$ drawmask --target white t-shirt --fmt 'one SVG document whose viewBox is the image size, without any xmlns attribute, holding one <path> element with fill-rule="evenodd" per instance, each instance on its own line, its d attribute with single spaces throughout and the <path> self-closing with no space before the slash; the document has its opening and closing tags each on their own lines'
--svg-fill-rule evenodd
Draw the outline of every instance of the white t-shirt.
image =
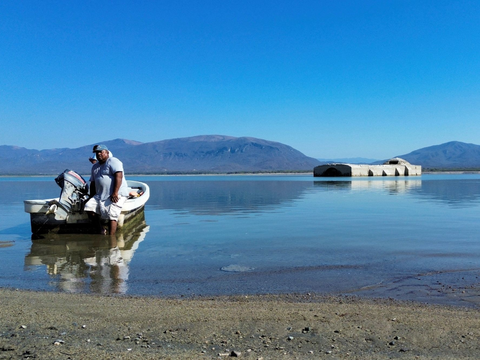
<svg viewBox="0 0 480 360">
<path fill-rule="evenodd" d="M 127 197 L 129 194 L 129 189 L 125 179 L 123 167 L 123 163 L 118 159 L 114 157 L 109 157 L 106 162 L 102 164 L 98 162 L 92 166 L 91 176 L 90 181 L 94 181 L 95 185 L 96 195 L 100 196 L 100 200 L 104 201 L 108 199 L 113 192 L 114 188 L 114 180 L 116 172 L 122 172 L 122 183 L 120 187 L 118 195 Z"/>
</svg>

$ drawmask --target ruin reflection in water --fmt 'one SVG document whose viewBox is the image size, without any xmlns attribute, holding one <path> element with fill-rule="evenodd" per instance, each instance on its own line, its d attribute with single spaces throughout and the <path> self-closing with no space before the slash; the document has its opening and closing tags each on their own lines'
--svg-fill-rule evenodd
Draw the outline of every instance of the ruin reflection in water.
<svg viewBox="0 0 480 360">
<path fill-rule="evenodd" d="M 410 180 L 412 179 L 404 180 L 367 180 L 357 179 L 354 181 L 349 180 L 333 181 L 315 181 L 313 185 L 317 188 L 321 188 L 327 190 L 381 190 L 389 192 L 390 194 L 401 193 L 407 193 L 411 191 L 422 187 L 422 180 L 418 179 Z"/>
</svg>

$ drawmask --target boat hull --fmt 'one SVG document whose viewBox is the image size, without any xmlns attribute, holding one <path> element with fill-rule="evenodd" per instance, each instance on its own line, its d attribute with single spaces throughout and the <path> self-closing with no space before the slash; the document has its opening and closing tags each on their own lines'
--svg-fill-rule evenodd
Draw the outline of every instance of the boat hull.
<svg viewBox="0 0 480 360">
<path fill-rule="evenodd" d="M 98 228 L 92 223 L 86 212 L 75 212 L 69 213 L 65 219 L 58 219 L 54 213 L 49 213 L 50 205 L 59 199 L 44 199 L 42 200 L 25 200 L 24 203 L 25 212 L 30 213 L 31 230 L 33 234 L 58 233 L 94 233 L 98 232 Z M 130 188 L 137 189 L 142 192 L 142 195 L 127 200 L 124 205 L 118 220 L 118 231 L 129 229 L 131 223 L 137 223 L 133 221 L 141 216 L 143 220 L 144 207 L 150 195 L 150 191 L 148 185 L 141 182 L 128 180 L 127 183 Z"/>
</svg>

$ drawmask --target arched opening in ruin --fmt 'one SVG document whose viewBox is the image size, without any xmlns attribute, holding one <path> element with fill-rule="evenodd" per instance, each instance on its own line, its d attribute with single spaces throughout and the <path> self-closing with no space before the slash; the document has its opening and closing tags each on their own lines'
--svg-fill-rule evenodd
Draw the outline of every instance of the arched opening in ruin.
<svg viewBox="0 0 480 360">
<path fill-rule="evenodd" d="M 322 176 L 329 177 L 334 177 L 343 176 L 343 174 L 337 169 L 333 167 L 330 167 L 322 173 Z"/>
</svg>

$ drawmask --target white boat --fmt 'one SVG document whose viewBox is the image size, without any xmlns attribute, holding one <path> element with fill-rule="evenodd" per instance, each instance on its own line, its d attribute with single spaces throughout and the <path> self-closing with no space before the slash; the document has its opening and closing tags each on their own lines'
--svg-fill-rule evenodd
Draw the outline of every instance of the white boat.
<svg viewBox="0 0 480 360">
<path fill-rule="evenodd" d="M 95 232 L 95 228 L 87 213 L 83 211 L 84 205 L 88 199 L 88 184 L 81 176 L 71 170 L 65 170 L 65 172 L 59 175 L 55 180 L 62 189 L 60 197 L 56 198 L 36 200 L 24 200 L 24 211 L 30 214 L 31 228 L 33 234 L 42 234 L 51 232 L 56 233 L 90 233 Z M 131 180 L 127 180 L 127 184 L 130 188 L 130 195 L 122 208 L 121 214 L 118 220 L 118 230 L 124 229 L 136 218 L 139 213 L 143 213 L 145 204 L 149 198 L 150 194 L 149 186 L 145 183 Z"/>
</svg>

